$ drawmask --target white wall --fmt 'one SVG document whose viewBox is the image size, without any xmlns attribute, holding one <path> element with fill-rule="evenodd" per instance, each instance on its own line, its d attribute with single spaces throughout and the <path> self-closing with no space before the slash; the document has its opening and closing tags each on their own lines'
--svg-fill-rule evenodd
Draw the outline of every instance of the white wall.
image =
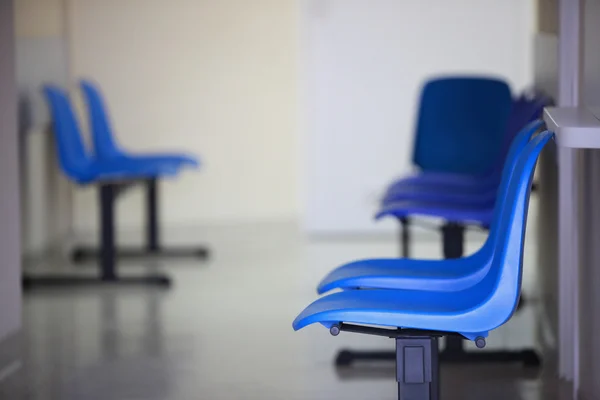
<svg viewBox="0 0 600 400">
<path fill-rule="evenodd" d="M 303 2 L 301 20 L 303 61 L 301 75 L 306 88 L 302 95 L 302 109 L 306 124 L 303 171 L 304 199 L 303 221 L 306 229 L 312 233 L 390 231 L 398 225 L 393 221 L 374 223 L 372 219 L 380 192 L 394 177 L 409 172 L 412 149 L 413 127 L 418 94 L 423 81 L 433 75 L 449 73 L 480 73 L 498 75 L 507 79 L 516 91 L 532 83 L 532 42 L 534 27 L 534 4 L 532 0 L 429 0 L 413 1 L 379 0 L 307 0 Z"/>
<path fill-rule="evenodd" d="M 187 172 L 178 179 L 163 185 L 162 219 L 167 226 L 188 226 L 216 222 L 293 219 L 298 213 L 295 148 L 296 110 L 296 58 L 297 48 L 296 9 L 294 0 L 127 0 L 68 0 L 70 20 L 70 45 L 72 76 L 89 76 L 101 84 L 108 102 L 119 139 L 126 147 L 140 151 L 158 149 L 181 149 L 200 155 L 205 165 L 199 172 Z M 73 216 L 76 231 L 93 230 L 96 223 L 95 192 L 79 189 L 76 194 Z M 132 191 L 118 206 L 120 226 L 127 228 L 138 228 L 142 222 L 141 194 Z"/>
<path fill-rule="evenodd" d="M 422 80 L 439 73 L 488 73 L 503 76 L 518 90 L 532 83 L 533 0 L 429 0 L 416 2 L 388 0 L 276 0 L 170 1 L 68 0 L 71 68 L 73 77 L 90 76 L 102 84 L 121 143 L 134 150 L 183 149 L 199 154 L 206 162 L 200 172 L 189 172 L 163 186 L 163 221 L 168 226 L 197 226 L 203 223 L 293 219 L 300 216 L 310 232 L 353 232 L 388 231 L 395 227 L 394 222 L 372 223 L 372 215 L 380 189 L 394 177 L 408 171 L 416 100 Z M 73 217 L 76 232 L 96 229 L 95 194 L 92 190 L 76 190 Z M 132 191 L 118 206 L 121 227 L 138 228 L 142 222 L 141 193 Z"/>
</svg>

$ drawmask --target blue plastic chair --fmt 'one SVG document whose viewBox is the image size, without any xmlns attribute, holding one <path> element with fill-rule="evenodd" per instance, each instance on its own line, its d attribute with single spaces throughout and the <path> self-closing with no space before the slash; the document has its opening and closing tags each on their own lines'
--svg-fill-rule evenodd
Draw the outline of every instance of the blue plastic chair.
<svg viewBox="0 0 600 400">
<path fill-rule="evenodd" d="M 453 182 L 457 184 L 467 177 L 467 181 L 489 175 L 497 161 L 501 158 L 500 154 L 512 108 L 512 100 L 510 90 L 506 83 L 496 79 L 481 77 L 445 77 L 431 80 L 425 84 L 422 91 L 416 127 L 415 141 L 413 153 L 413 164 L 421 170 L 412 176 L 398 180 L 391 185 L 386 193 L 395 191 L 404 186 L 420 183 L 439 185 L 443 182 Z M 401 218 L 401 230 L 402 256 L 410 257 L 409 246 L 408 218 Z"/>
<path fill-rule="evenodd" d="M 503 164 L 511 142 L 517 132 L 531 120 L 539 117 L 544 106 L 550 102 L 546 96 L 539 94 L 529 97 L 522 95 L 516 100 L 512 110 L 502 150 L 492 170 L 481 176 L 451 173 L 423 173 L 398 181 L 391 185 L 381 203 L 381 207 L 377 214 L 376 219 L 386 216 L 397 216 L 400 226 L 401 256 L 410 258 L 410 240 L 409 225 L 415 219 L 411 217 L 425 215 L 446 217 L 453 222 L 442 225 L 444 253 L 447 258 L 462 256 L 462 241 L 465 225 L 477 224 L 488 228 L 492 214 L 491 210 L 495 202 Z"/>
<path fill-rule="evenodd" d="M 501 153 L 491 171 L 487 174 L 478 177 L 470 175 L 451 173 L 424 173 L 394 182 L 387 190 L 382 200 L 382 205 L 389 203 L 406 200 L 424 201 L 442 203 L 456 203 L 462 205 L 484 205 L 494 201 L 501 178 L 502 170 L 511 142 L 515 136 L 527 123 L 540 117 L 543 109 L 547 102 L 544 98 L 527 99 L 520 97 L 514 102 Z"/>
<path fill-rule="evenodd" d="M 427 186 L 448 185 L 452 187 L 459 186 L 470 186 L 479 183 L 490 176 L 489 170 L 482 174 L 475 174 L 477 175 L 442 171 L 433 171 L 421 170 L 410 175 L 396 179 L 387 188 L 383 200 L 390 193 L 405 186 L 417 186 L 425 185 Z M 508 123 L 508 132 L 511 132 L 515 114 L 515 110 L 519 110 L 527 103 L 527 99 L 523 96 L 519 96 L 513 102 Z M 497 167 L 497 162 L 491 168 L 492 173 Z M 502 162 L 502 155 L 495 160 L 500 163 Z M 505 143 L 509 137 L 505 136 Z"/>
<path fill-rule="evenodd" d="M 88 80 L 81 80 L 80 84 L 88 109 L 89 121 L 93 138 L 94 151 L 98 158 L 111 160 L 118 159 L 131 159 L 141 162 L 145 162 L 151 165 L 162 165 L 173 166 L 177 168 L 186 166 L 191 167 L 198 167 L 199 162 L 196 157 L 186 154 L 133 154 L 122 150 L 118 144 L 113 132 L 105 106 L 100 92 L 92 82 Z"/>
<path fill-rule="evenodd" d="M 487 274 L 476 284 L 460 291 L 444 291 L 393 289 L 349 290 L 327 295 L 315 301 L 302 311 L 293 322 L 294 331 L 316 323 L 326 326 L 334 336 L 343 331 L 384 336 L 396 339 L 396 352 L 398 392 L 399 400 L 433 400 L 439 398 L 439 374 L 438 337 L 456 335 L 474 341 L 479 348 L 485 347 L 488 333 L 504 324 L 512 317 L 518 304 L 521 288 L 525 234 L 530 193 L 534 169 L 540 153 L 554 135 L 547 131 L 533 138 L 525 147 L 518 158 L 509 184 L 502 196 L 503 202 L 499 205 L 502 209 L 492 261 Z M 448 265 L 448 260 L 439 260 L 440 265 Z"/>
<path fill-rule="evenodd" d="M 494 215 L 495 209 L 494 204 L 479 207 L 455 205 L 450 206 L 444 203 L 410 202 L 395 203 L 391 211 L 397 213 L 397 218 L 401 219 L 407 215 L 414 216 L 433 216 L 446 218 L 447 222 L 442 229 L 445 259 L 462 258 L 463 224 L 476 223 L 488 226 L 500 219 L 501 215 Z M 366 265 L 360 262 L 336 269 L 319 284 L 318 291 L 323 292 L 336 288 L 350 288 L 354 285 L 371 285 L 366 282 L 358 282 L 361 274 L 374 274 L 372 284 L 391 284 L 384 276 L 394 275 L 395 287 L 401 288 L 410 282 L 411 288 L 423 282 L 423 277 L 436 277 L 430 274 L 440 264 L 424 262 L 432 267 L 423 271 L 408 270 L 416 265 L 405 257 L 402 261 L 402 268 L 384 271 L 386 262 L 375 261 L 375 265 L 369 263 L 370 272 L 362 271 Z M 467 352 L 461 340 L 452 337 L 447 339 L 447 347 L 443 354 L 446 359 L 455 362 L 522 362 L 529 366 L 538 366 L 541 361 L 535 350 L 529 349 L 517 352 L 509 351 L 488 352 L 481 354 Z M 442 270 L 434 282 L 446 290 L 451 290 L 454 283 L 459 287 L 464 288 L 477 281 L 485 271 L 485 267 L 479 269 L 469 257 L 457 263 L 457 269 L 453 271 Z M 541 125 L 541 121 L 534 121 L 524 128 L 512 143 L 503 172 L 504 184 L 510 175 L 511 166 L 519 152 Z M 336 365 L 346 366 L 357 360 L 369 361 L 374 360 L 393 359 L 394 354 L 386 351 L 360 351 L 345 349 L 340 352 L 336 358 Z M 485 246 L 472 258 L 476 258 L 475 263 L 485 260 Z M 486 242 L 488 246 L 493 246 L 495 232 L 491 232 Z"/>
<path fill-rule="evenodd" d="M 67 275 L 48 275 L 24 276 L 23 283 L 26 288 L 39 287 L 77 287 L 101 284 L 124 284 L 169 286 L 171 281 L 168 276 L 158 273 L 145 274 L 141 276 L 118 276 L 116 268 L 116 258 L 120 256 L 131 257 L 146 256 L 158 253 L 158 223 L 156 195 L 156 179 L 175 176 L 183 165 L 170 162 L 149 162 L 143 159 L 123 157 L 102 158 L 90 154 L 86 148 L 70 101 L 66 92 L 58 86 L 46 85 L 43 90 L 51 112 L 60 168 L 67 177 L 79 185 L 95 185 L 98 189 L 98 204 L 100 208 L 100 224 L 99 228 L 100 248 L 79 247 L 72 250 L 73 261 L 82 261 L 86 259 L 99 259 L 99 272 L 97 276 Z M 115 207 L 118 197 L 127 189 L 136 184 L 145 184 L 148 188 L 148 238 L 147 248 L 139 249 L 135 248 L 131 249 L 117 248 L 115 236 Z"/>
<path fill-rule="evenodd" d="M 424 85 L 421 95 L 417 121 L 413 157 L 413 164 L 423 171 L 436 172 L 448 172 L 477 175 L 485 174 L 492 168 L 493 162 L 499 155 L 512 106 L 512 100 L 509 86 L 503 81 L 497 79 L 484 77 L 445 77 L 430 80 Z"/>
<path fill-rule="evenodd" d="M 508 149 L 513 135 L 525 124 L 529 121 L 539 117 L 535 115 L 540 112 L 536 107 L 549 105 L 552 100 L 543 93 L 535 92 L 533 93 L 523 93 L 514 100 L 508 123 L 508 130 L 505 136 L 503 151 L 492 168 L 491 173 L 500 168 L 503 162 L 503 155 Z M 473 174 L 456 173 L 445 171 L 426 171 L 420 171 L 409 176 L 398 179 L 388 186 L 386 193 L 407 184 L 414 185 L 452 185 L 450 186 L 462 185 L 471 186 L 469 185 L 480 183 L 482 179 L 486 179 L 490 178 L 490 173 L 471 175 Z M 534 106 L 533 111 L 529 107 Z"/>
<path fill-rule="evenodd" d="M 496 200 L 500 189 L 495 189 L 488 198 L 484 198 L 476 196 L 476 190 L 471 191 L 465 190 L 464 193 L 449 191 L 448 193 L 456 195 L 453 202 L 443 202 L 434 198 L 426 199 L 389 201 L 383 204 L 374 218 L 379 219 L 386 217 L 392 217 L 402 220 L 410 217 L 417 216 L 441 218 L 450 223 L 465 224 L 473 223 L 486 227 L 490 226 L 492 222 Z M 525 137 L 533 135 L 542 125 L 542 120 L 535 120 L 527 125 L 516 138 L 512 146 L 519 145 L 525 145 L 522 141 Z M 512 156 L 507 155 L 507 160 Z M 474 195 L 472 199 L 468 197 Z M 464 200 L 461 196 L 465 196 Z"/>
<path fill-rule="evenodd" d="M 483 211 L 477 211 L 487 219 L 488 214 L 492 215 L 490 223 L 490 233 L 485 243 L 480 250 L 470 256 L 461 258 L 447 260 L 445 264 L 435 260 L 421 260 L 404 258 L 359 260 L 336 268 L 319 283 L 317 291 L 320 294 L 336 289 L 354 289 L 358 288 L 381 289 L 411 289 L 441 291 L 457 291 L 465 289 L 478 283 L 488 272 L 494 253 L 503 211 L 502 202 L 498 201 L 495 206 L 490 206 Z M 508 152 L 502 173 L 501 182 L 498 189 L 500 193 L 506 193 L 518 158 L 530 140 L 543 124 L 541 119 L 530 123 L 516 135 Z M 465 210 L 456 208 L 452 210 L 456 216 L 462 210 L 461 221 L 467 218 L 475 219 L 475 215 L 469 215 Z"/>
<path fill-rule="evenodd" d="M 66 175 L 78 184 L 86 184 L 101 181 L 113 181 L 127 179 L 143 179 L 161 176 L 173 176 L 177 173 L 179 168 L 175 165 L 161 164 L 149 164 L 130 159 L 122 158 L 115 160 L 101 159 L 90 155 L 85 147 L 73 109 L 67 94 L 60 87 L 46 85 L 43 90 L 49 105 L 53 119 L 55 138 L 56 136 L 59 163 L 61 168 Z"/>
</svg>

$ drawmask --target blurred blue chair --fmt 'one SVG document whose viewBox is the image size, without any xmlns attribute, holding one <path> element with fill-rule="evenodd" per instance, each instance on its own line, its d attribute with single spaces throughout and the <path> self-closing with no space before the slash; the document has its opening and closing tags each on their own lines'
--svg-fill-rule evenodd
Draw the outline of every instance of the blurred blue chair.
<svg viewBox="0 0 600 400">
<path fill-rule="evenodd" d="M 390 186 L 381 202 L 381 208 L 377 215 L 377 219 L 386 216 L 395 216 L 400 223 L 400 236 L 401 256 L 410 258 L 410 238 L 409 227 L 414 215 L 423 215 L 422 211 L 430 210 L 431 216 L 435 216 L 444 210 L 450 214 L 454 209 L 459 214 L 454 216 L 455 223 L 446 224 L 442 228 L 445 255 L 449 251 L 447 258 L 458 257 L 462 254 L 462 238 L 464 230 L 464 225 L 458 217 L 471 209 L 474 214 L 482 208 L 491 209 L 496 199 L 502 168 L 510 144 L 516 133 L 529 122 L 540 117 L 544 106 L 549 104 L 550 100 L 541 94 L 530 97 L 521 96 L 514 102 L 500 155 L 490 171 L 479 177 L 467 174 L 446 173 L 426 174 L 398 181 Z M 466 223 L 478 222 L 485 227 L 490 223 L 491 211 L 476 220 L 462 220 Z M 391 212 L 398 206 L 415 208 L 413 215 L 409 213 Z"/>
<path fill-rule="evenodd" d="M 72 256 L 76 262 L 86 257 L 99 258 L 99 275 L 95 277 L 86 277 L 79 275 L 67 276 L 47 275 L 24 276 L 23 285 L 28 288 L 39 286 L 77 286 L 103 283 L 169 285 L 171 280 L 163 274 L 149 274 L 139 277 L 132 276 L 124 277 L 117 274 L 116 257 L 135 257 L 153 254 L 150 244 L 146 249 L 130 248 L 117 248 L 115 241 L 115 204 L 119 195 L 132 186 L 138 184 L 153 184 L 157 179 L 175 177 L 184 165 L 167 162 L 156 162 L 150 163 L 140 159 L 123 157 L 119 158 L 100 158 L 89 153 L 85 146 L 73 108 L 66 92 L 57 86 L 45 85 L 43 91 L 50 110 L 60 168 L 71 181 L 82 186 L 94 185 L 98 187 L 100 211 L 100 249 L 82 247 L 74 249 Z M 157 230 L 156 213 L 151 209 L 149 225 L 153 230 Z M 193 254 L 205 254 L 205 249 L 195 249 Z M 149 209 L 155 208 L 155 204 L 149 204 Z"/>
<path fill-rule="evenodd" d="M 508 127 L 503 142 L 503 147 L 499 157 L 489 173 L 479 177 L 467 174 L 447 173 L 425 174 L 396 182 L 388 189 L 382 200 L 382 205 L 398 201 L 406 200 L 427 201 L 442 203 L 446 202 L 450 203 L 479 205 L 494 202 L 501 179 L 503 165 L 510 146 L 516 134 L 528 123 L 540 117 L 543 109 L 548 103 L 544 98 L 527 99 L 520 96 L 514 103 L 509 120 Z"/>
<path fill-rule="evenodd" d="M 71 104 L 66 93 L 60 87 L 46 85 L 43 90 L 51 112 L 54 133 L 57 147 L 59 164 L 64 174 L 77 184 L 84 185 L 100 181 L 111 181 L 131 179 L 145 179 L 157 176 L 175 176 L 179 170 L 172 165 L 150 165 L 126 159 L 122 159 L 114 161 L 108 160 L 102 160 L 89 154 L 86 148 Z"/>
<path fill-rule="evenodd" d="M 460 76 L 433 79 L 427 82 L 422 89 L 417 120 L 413 157 L 413 164 L 424 173 L 458 173 L 478 176 L 487 173 L 493 166 L 493 161 L 498 158 L 512 106 L 512 99 L 510 89 L 507 83 L 496 78 Z"/>
<path fill-rule="evenodd" d="M 444 361 L 444 353 L 438 354 L 438 338 L 442 336 L 463 338 L 474 341 L 478 348 L 485 347 L 488 333 L 506 323 L 514 314 L 520 296 L 523 266 L 523 255 L 528 208 L 533 174 L 539 154 L 554 135 L 547 131 L 533 138 L 525 147 L 517 159 L 509 185 L 503 193 L 497 207 L 502 208 L 496 235 L 491 262 L 488 271 L 482 279 L 472 286 L 454 291 L 393 289 L 347 290 L 322 297 L 311 304 L 298 315 L 293 323 L 293 329 L 298 330 L 317 322 L 329 329 L 331 334 L 336 336 L 343 331 L 389 337 L 396 340 L 396 373 L 399 400 L 439 400 L 439 362 Z M 450 271 L 455 261 L 439 260 L 441 271 L 446 264 Z"/>
<path fill-rule="evenodd" d="M 385 193 L 391 193 L 404 187 L 425 184 L 441 185 L 461 181 L 466 176 L 472 179 L 488 175 L 493 169 L 495 161 L 501 158 L 500 150 L 503 142 L 512 107 L 512 99 L 510 89 L 506 82 L 494 78 L 482 77 L 457 76 L 436 78 L 425 83 L 421 93 L 417 119 L 413 155 L 413 164 L 420 170 L 414 174 L 397 180 L 390 185 Z M 401 219 L 401 239 L 403 256 L 409 257 L 409 246 L 408 219 Z"/>
<path fill-rule="evenodd" d="M 455 187 L 478 185 L 484 182 L 489 182 L 493 186 L 498 179 L 503 163 L 504 158 L 513 137 L 521 127 L 531 120 L 537 117 L 539 105 L 543 105 L 547 103 L 546 96 L 540 93 L 536 93 L 528 95 L 523 93 L 514 100 L 511 106 L 511 110 L 507 124 L 507 130 L 502 140 L 502 150 L 489 171 L 483 174 L 460 173 L 444 171 L 426 171 L 422 170 L 407 177 L 400 178 L 388 186 L 385 193 L 384 199 L 396 191 L 405 187 L 410 188 L 418 188 L 422 186 L 429 187 L 437 185 Z"/>
<path fill-rule="evenodd" d="M 199 166 L 199 162 L 197 158 L 187 154 L 181 153 L 135 154 L 122 150 L 114 136 L 108 114 L 101 95 L 100 91 L 95 84 L 88 80 L 80 80 L 80 86 L 87 106 L 88 112 L 89 124 L 91 129 L 93 145 L 96 157 L 100 159 L 132 159 L 150 164 L 154 164 L 169 165 L 177 167 L 190 167 L 195 168 Z"/>
<path fill-rule="evenodd" d="M 90 155 L 85 147 L 72 106 L 66 93 L 59 87 L 47 85 L 43 89 L 51 114 L 59 164 L 62 171 L 71 181 L 81 186 L 92 185 L 98 186 L 100 211 L 100 246 L 99 275 L 92 278 L 80 275 L 37 275 L 24 276 L 23 283 L 25 288 L 44 286 L 84 286 L 101 283 L 120 284 L 145 284 L 165 286 L 170 285 L 170 279 L 162 274 L 150 274 L 124 277 L 117 274 L 116 261 L 117 250 L 115 243 L 115 203 L 119 194 L 132 184 L 161 176 L 170 177 L 177 173 L 177 168 L 169 165 L 152 165 L 130 160 L 101 160 Z"/>
<path fill-rule="evenodd" d="M 512 101 L 508 85 L 501 81 L 489 78 L 469 77 L 445 77 L 431 80 L 425 84 L 421 94 L 413 153 L 413 162 L 419 171 L 410 176 L 398 179 L 389 186 L 389 190 L 407 183 L 460 183 L 466 179 L 479 178 L 487 173 L 492 166 L 491 160 L 496 160 L 499 146 L 503 139 L 503 131 L 511 111 Z M 477 153 L 479 147 L 483 151 L 482 158 Z M 490 120 L 499 122 L 491 125 Z M 430 143 L 438 143 L 435 147 Z M 494 114 L 496 107 L 499 112 Z"/>
<path fill-rule="evenodd" d="M 114 163 L 129 162 L 152 168 L 161 168 L 179 171 L 185 168 L 196 168 L 200 165 L 196 157 L 182 153 L 135 154 L 122 150 L 114 136 L 104 102 L 98 88 L 90 80 L 80 80 L 80 86 L 87 106 L 94 153 L 96 158 L 108 164 Z M 146 180 L 147 223 L 146 230 L 146 247 L 142 249 L 123 249 L 119 254 L 128 257 L 144 257 L 149 254 L 167 257 L 197 257 L 206 258 L 208 254 L 208 249 L 200 247 L 186 248 L 166 248 L 160 244 L 158 223 L 159 219 L 158 176 L 154 176 Z M 73 255 L 75 261 L 83 261 L 87 259 L 96 257 L 96 251 L 92 249 L 79 248 Z"/>
</svg>

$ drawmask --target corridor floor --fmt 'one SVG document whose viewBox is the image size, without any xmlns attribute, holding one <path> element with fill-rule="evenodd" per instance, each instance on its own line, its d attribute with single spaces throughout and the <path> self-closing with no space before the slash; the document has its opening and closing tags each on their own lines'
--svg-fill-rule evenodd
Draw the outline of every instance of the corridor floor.
<svg viewBox="0 0 600 400">
<path fill-rule="evenodd" d="M 290 323 L 301 309 L 315 298 L 315 284 L 329 269 L 355 258 L 393 256 L 398 252 L 393 239 L 354 238 L 331 240 L 307 240 L 290 223 L 264 226 L 217 228 L 182 235 L 189 241 L 201 240 L 211 244 L 212 258 L 207 262 L 181 260 L 121 265 L 122 274 L 139 274 L 153 268 L 168 272 L 175 282 L 170 290 L 125 287 L 69 290 L 43 290 L 27 293 L 24 299 L 24 332 L 22 336 L 23 357 L 15 365 L 11 374 L 0 374 L 0 399 L 96 400 L 171 399 L 349 400 L 396 399 L 393 365 L 361 365 L 345 370 L 336 370 L 333 365 L 334 356 L 340 348 L 393 349 L 392 340 L 349 334 L 333 337 L 319 325 L 294 333 Z M 469 367 L 445 366 L 442 371 L 442 399 L 523 400 L 567 399 L 549 367 L 544 372 L 530 371 L 518 366 L 501 366 Z M 524 288 L 529 300 L 522 311 L 488 339 L 488 348 L 517 348 L 534 345 L 543 327 L 539 322 L 535 289 L 535 240 L 528 240 Z M 440 240 L 434 234 L 415 243 L 415 256 L 439 257 Z M 468 247 L 471 252 L 486 238 L 483 233 L 470 233 Z"/>
</svg>

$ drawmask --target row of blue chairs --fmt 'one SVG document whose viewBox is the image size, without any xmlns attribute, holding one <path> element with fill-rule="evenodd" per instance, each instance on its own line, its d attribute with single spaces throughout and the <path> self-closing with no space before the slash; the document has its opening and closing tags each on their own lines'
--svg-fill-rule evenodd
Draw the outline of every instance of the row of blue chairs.
<svg viewBox="0 0 600 400">
<path fill-rule="evenodd" d="M 553 133 L 545 130 L 532 138 L 542 124 L 538 121 L 530 124 L 514 139 L 503 169 L 498 201 L 495 205 L 488 238 L 482 248 L 471 256 L 458 259 L 438 260 L 393 259 L 385 260 L 362 260 L 339 267 L 324 279 L 318 287 L 322 293 L 337 289 L 341 290 L 319 298 L 303 310 L 293 322 L 293 329 L 298 330 L 315 323 L 323 325 L 336 337 L 343 331 L 394 338 L 396 342 L 395 360 L 397 364 L 398 400 L 439 400 L 439 364 L 445 356 L 439 353 L 438 342 L 439 337 L 473 340 L 478 348 L 485 347 L 488 334 L 508 321 L 515 312 L 520 297 L 523 266 L 523 257 L 528 208 L 535 165 L 542 150 L 553 137 Z"/>
<path fill-rule="evenodd" d="M 438 362 L 523 362 L 527 365 L 539 366 L 540 360 L 535 351 L 466 352 L 463 347 L 464 339 L 474 340 L 478 347 L 483 347 L 488 333 L 508 320 L 519 304 L 523 245 L 527 208 L 534 166 L 541 149 L 553 135 L 545 132 L 530 140 L 541 128 L 542 122 L 537 119 L 550 100 L 542 96 L 520 96 L 512 101 L 508 85 L 497 80 L 481 78 L 447 78 L 429 82 L 423 90 L 414 159 L 421 172 L 393 182 L 386 191 L 377 218 L 391 216 L 400 220 L 403 228 L 408 228 L 409 217 L 440 217 L 446 221 L 442 228 L 445 261 L 408 259 L 408 229 L 401 231 L 404 258 L 361 260 L 337 268 L 320 282 L 316 291 L 321 295 L 337 289 L 342 292 L 324 296 L 305 309 L 294 321 L 295 330 L 319 321 L 335 335 L 343 331 L 394 337 L 397 344 L 395 352 L 360 352 L 345 350 L 337 356 L 337 366 L 347 365 L 356 360 L 393 360 L 397 362 L 399 399 L 438 399 Z M 471 256 L 463 257 L 463 231 L 472 223 L 491 230 L 483 247 Z M 488 163 L 473 161 L 472 153 L 488 153 Z M 446 349 L 438 354 L 437 339 L 446 336 Z M 477 95 L 485 107 L 474 110 L 469 109 Z M 428 150 L 436 155 L 428 160 L 422 143 L 430 144 Z M 437 118 L 431 129 L 421 129 L 432 119 Z M 493 115 L 484 112 L 495 105 L 499 111 Z M 465 131 L 483 137 L 471 141 Z M 448 116 L 443 107 L 453 110 Z M 487 123 L 478 119 L 484 114 Z"/>
<path fill-rule="evenodd" d="M 473 225 L 488 231 L 492 219 L 503 168 L 511 143 L 521 128 L 540 117 L 544 106 L 552 103 L 549 98 L 539 93 L 524 93 L 513 99 L 507 84 L 501 80 L 482 77 L 446 77 L 431 80 L 424 86 L 418 119 L 413 160 L 419 171 L 391 183 L 386 190 L 375 218 L 380 219 L 392 217 L 400 222 L 401 255 L 406 258 L 410 257 L 410 224 L 433 217 L 444 221 L 440 227 L 444 259 L 459 258 L 463 256 L 465 230 Z M 525 350 L 517 352 L 501 351 L 472 354 L 465 351 L 463 341 L 456 337 L 451 337 L 446 340 L 444 359 L 456 362 L 508 362 L 521 361 L 528 365 L 540 365 L 540 359 L 535 350 Z M 395 353 L 390 351 L 365 351 L 342 349 L 336 358 L 336 366 L 347 366 L 358 360 L 395 360 Z M 474 160 L 469 157 L 482 152 L 488 155 L 488 161 Z M 520 305 L 526 301 L 522 295 Z M 431 143 L 427 148 L 423 143 Z M 432 158 L 428 151 L 434 154 Z"/>
<path fill-rule="evenodd" d="M 166 274 L 151 274 L 140 276 L 122 276 L 117 273 L 117 258 L 137 258 L 151 256 L 184 257 L 208 257 L 208 251 L 205 247 L 197 246 L 190 248 L 165 248 L 160 241 L 159 223 L 158 180 L 165 178 L 173 178 L 186 168 L 198 168 L 200 164 L 196 156 L 183 153 L 134 153 L 124 150 L 116 140 L 100 90 L 90 80 L 81 80 L 80 86 L 87 108 L 93 148 L 87 149 L 72 103 L 66 90 L 56 85 L 44 85 L 43 92 L 49 107 L 60 169 L 74 183 L 80 186 L 95 185 L 98 190 L 100 213 L 99 235 L 100 247 L 77 246 L 72 252 L 72 260 L 77 263 L 100 259 L 98 276 L 83 277 L 79 274 L 58 276 L 26 275 L 23 279 L 24 287 L 29 288 L 37 286 L 75 286 L 105 283 L 148 284 L 165 286 L 172 282 Z M 127 189 L 140 184 L 146 187 L 146 245 L 138 248 L 117 247 L 115 231 L 115 212 L 116 200 Z"/>
<path fill-rule="evenodd" d="M 401 255 L 406 258 L 410 257 L 410 223 L 425 218 L 438 218 L 444 221 L 440 227 L 443 255 L 446 260 L 463 257 L 465 232 L 468 227 L 475 226 L 488 230 L 492 221 L 504 164 L 511 144 L 517 133 L 528 123 L 541 117 L 543 108 L 551 103 L 551 99 L 540 93 L 524 93 L 512 99 L 508 85 L 503 81 L 482 77 L 451 77 L 432 80 L 425 85 L 422 96 L 421 113 L 417 127 L 414 161 L 420 171 L 407 177 L 392 182 L 386 190 L 375 218 L 378 220 L 391 217 L 400 221 Z M 528 365 L 540 365 L 540 358 L 532 348 L 516 352 L 500 351 L 473 354 L 466 352 L 463 341 L 456 337 L 446 339 L 445 359 L 457 362 L 508 362 L 521 361 Z M 395 360 L 395 353 L 388 351 L 362 351 L 343 349 L 336 358 L 336 366 L 347 366 L 357 360 Z M 483 150 L 490 157 L 487 164 L 465 163 L 471 153 L 479 153 Z M 428 149 L 435 154 L 434 160 L 444 159 L 443 163 L 426 162 L 425 154 Z M 423 121 L 428 118 L 445 121 L 445 126 L 438 123 L 429 128 Z M 465 130 L 473 136 L 484 136 L 476 141 L 465 135 Z M 452 109 L 452 118 L 443 119 L 448 108 Z M 483 108 L 475 109 L 471 106 L 473 102 L 484 104 Z M 437 145 L 443 136 L 445 143 L 454 143 L 443 147 Z M 421 143 L 437 143 L 425 149 Z M 458 92 L 458 96 L 451 97 L 452 92 Z M 492 109 L 500 112 L 482 112 Z M 520 305 L 526 301 L 522 295 Z M 489 149 L 497 149 L 495 154 Z M 435 101 L 428 98 L 435 97 Z"/>
<path fill-rule="evenodd" d="M 522 94 L 513 100 L 508 85 L 500 80 L 480 77 L 437 78 L 427 83 L 423 90 L 412 161 L 420 171 L 392 182 L 385 191 L 376 219 L 389 217 L 399 220 L 401 224 L 401 256 L 410 257 L 409 223 L 411 218 L 428 217 L 440 218 L 446 221 L 445 231 L 451 225 L 459 226 L 450 233 L 462 235 L 462 226 L 476 224 L 485 228 L 489 227 L 500 182 L 501 172 L 511 143 L 517 133 L 529 122 L 541 117 L 543 107 L 550 105 L 552 100 L 540 93 Z M 462 237 L 443 236 L 453 239 L 444 248 L 445 258 L 454 258 L 462 256 L 462 247 L 451 246 L 462 243 Z M 475 163 L 469 160 L 475 155 L 484 156 Z M 450 108 L 452 118 L 445 118 Z M 472 103 L 478 104 L 480 108 L 473 108 Z M 430 119 L 436 123 L 427 123 Z"/>
</svg>

